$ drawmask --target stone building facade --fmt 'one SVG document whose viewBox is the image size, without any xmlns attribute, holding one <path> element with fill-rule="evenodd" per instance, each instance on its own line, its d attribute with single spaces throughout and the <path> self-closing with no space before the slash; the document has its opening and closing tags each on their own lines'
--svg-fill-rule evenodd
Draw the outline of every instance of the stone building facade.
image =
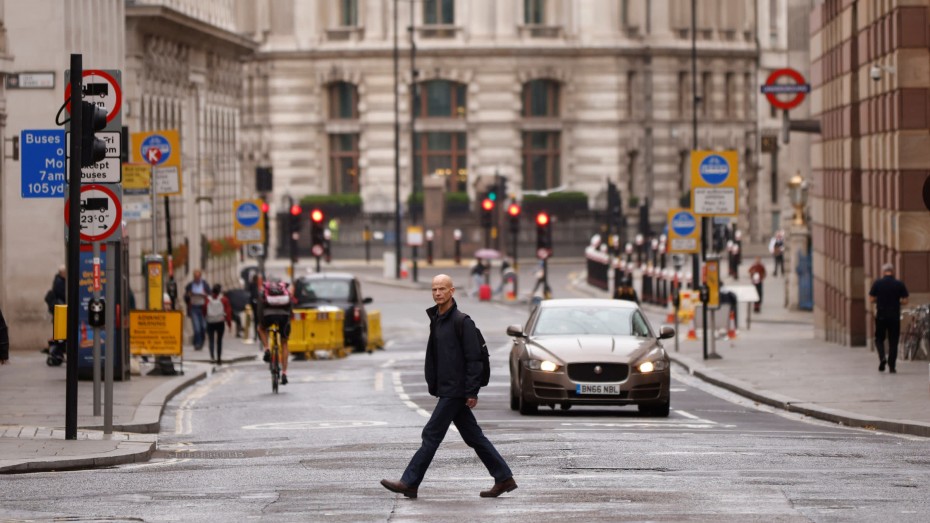
<svg viewBox="0 0 930 523">
<path fill-rule="evenodd" d="M 512 193 L 560 188 L 587 193 L 590 208 L 605 208 L 607 181 L 618 183 L 628 213 L 647 197 L 651 203 L 651 223 L 659 225 L 690 189 L 691 114 L 690 3 L 671 0 L 537 0 L 462 0 L 395 2 L 376 0 L 255 3 L 248 30 L 260 40 L 260 49 L 249 67 L 244 126 L 244 149 L 255 152 L 251 162 L 274 169 L 273 207 L 308 194 L 359 193 L 366 212 L 391 212 L 394 208 L 394 4 L 398 6 L 399 49 L 400 177 L 402 200 L 421 187 L 423 176 L 442 177 L 448 191 L 465 193 L 473 200 L 485 181 L 497 174 L 507 178 Z M 697 22 L 699 113 L 698 147 L 739 150 L 742 181 L 741 227 L 760 238 L 771 234 L 773 202 L 761 195 L 770 189 L 759 176 L 757 117 L 760 76 L 757 25 L 768 22 L 770 10 L 758 11 L 756 2 L 740 0 L 702 0 Z M 409 30 L 413 26 L 419 100 L 416 112 L 417 152 L 411 151 L 410 117 L 412 104 Z M 768 217 L 759 222 L 748 220 L 750 201 Z M 783 33 L 785 20 L 780 14 L 775 24 Z"/>
<path fill-rule="evenodd" d="M 812 145 L 813 177 L 812 203 L 815 291 L 815 320 L 818 333 L 826 339 L 849 345 L 868 345 L 872 332 L 872 313 L 867 296 L 872 281 L 880 275 L 881 264 L 892 262 L 911 293 L 911 303 L 925 303 L 930 297 L 930 216 L 922 199 L 930 158 L 930 1 L 907 2 L 827 0 L 816 5 L 810 19 L 814 113 L 821 120 L 823 135 Z"/>
</svg>

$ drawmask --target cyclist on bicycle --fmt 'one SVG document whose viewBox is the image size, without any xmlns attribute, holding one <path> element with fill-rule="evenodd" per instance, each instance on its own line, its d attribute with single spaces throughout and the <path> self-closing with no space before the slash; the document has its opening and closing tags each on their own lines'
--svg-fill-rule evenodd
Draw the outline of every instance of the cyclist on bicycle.
<svg viewBox="0 0 930 523">
<path fill-rule="evenodd" d="M 270 354 L 267 329 L 274 323 L 278 326 L 280 345 L 281 385 L 288 384 L 286 372 L 289 358 L 288 339 L 290 331 L 290 320 L 294 299 L 286 283 L 279 281 L 269 281 L 264 284 L 262 293 L 260 310 L 261 318 L 258 328 L 259 335 L 265 351 L 264 361 L 270 361 Z"/>
</svg>

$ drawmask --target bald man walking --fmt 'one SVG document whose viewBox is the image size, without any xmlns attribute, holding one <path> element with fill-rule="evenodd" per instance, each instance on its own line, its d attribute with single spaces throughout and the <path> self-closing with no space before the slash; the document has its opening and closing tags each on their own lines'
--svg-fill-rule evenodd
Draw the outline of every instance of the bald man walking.
<svg viewBox="0 0 930 523">
<path fill-rule="evenodd" d="M 410 498 L 416 498 L 419 486 L 450 424 L 454 424 L 467 445 L 472 447 L 495 481 L 492 489 L 480 492 L 480 497 L 496 497 L 517 488 L 510 468 L 481 430 L 471 410 L 477 406 L 483 365 L 475 324 L 470 317 L 459 311 L 453 297 L 455 289 L 451 278 L 443 273 L 432 280 L 432 296 L 436 305 L 426 311 L 430 319 L 430 331 L 425 360 L 425 376 L 430 394 L 439 398 L 431 417 L 422 432 L 422 445 L 413 457 L 399 481 L 381 480 L 382 487 Z M 462 315 L 461 332 L 456 332 L 456 315 Z"/>
</svg>

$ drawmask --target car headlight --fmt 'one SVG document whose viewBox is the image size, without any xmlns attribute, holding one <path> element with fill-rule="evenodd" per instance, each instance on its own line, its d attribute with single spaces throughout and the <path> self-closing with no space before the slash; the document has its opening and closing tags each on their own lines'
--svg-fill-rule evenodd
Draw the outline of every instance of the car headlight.
<svg viewBox="0 0 930 523">
<path fill-rule="evenodd" d="M 665 370 L 667 367 L 667 362 L 664 360 L 659 360 L 655 361 L 647 361 L 640 364 L 637 368 L 640 373 L 648 373 Z"/>
<path fill-rule="evenodd" d="M 547 360 L 540 360 L 532 359 L 527 361 L 527 367 L 532 370 L 540 370 L 546 372 L 553 372 L 559 369 L 559 365 L 551 361 Z"/>
</svg>

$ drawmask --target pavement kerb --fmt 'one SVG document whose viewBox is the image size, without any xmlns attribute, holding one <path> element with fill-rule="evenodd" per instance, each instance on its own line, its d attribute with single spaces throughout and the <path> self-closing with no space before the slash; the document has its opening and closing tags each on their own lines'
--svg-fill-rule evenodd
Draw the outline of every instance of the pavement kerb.
<svg viewBox="0 0 930 523">
<path fill-rule="evenodd" d="M 689 357 L 671 353 L 670 358 L 673 362 L 683 367 L 690 374 L 704 381 L 743 396 L 759 403 L 796 413 L 846 426 L 891 432 L 924 437 L 930 437 L 930 424 L 906 420 L 892 420 L 868 416 L 839 409 L 832 409 L 813 403 L 799 400 L 770 391 L 759 391 L 743 381 L 706 368 Z"/>
<path fill-rule="evenodd" d="M 103 455 L 74 456 L 64 457 L 39 457 L 28 459 L 20 459 L 0 460 L 0 474 L 46 472 L 68 470 L 89 469 L 148 461 L 156 450 L 157 439 L 155 435 L 145 435 L 114 432 L 111 437 L 120 438 L 115 449 Z M 101 437 L 96 439 L 104 439 L 108 437 L 97 431 L 82 430 L 77 433 L 83 435 L 93 434 Z"/>
</svg>

